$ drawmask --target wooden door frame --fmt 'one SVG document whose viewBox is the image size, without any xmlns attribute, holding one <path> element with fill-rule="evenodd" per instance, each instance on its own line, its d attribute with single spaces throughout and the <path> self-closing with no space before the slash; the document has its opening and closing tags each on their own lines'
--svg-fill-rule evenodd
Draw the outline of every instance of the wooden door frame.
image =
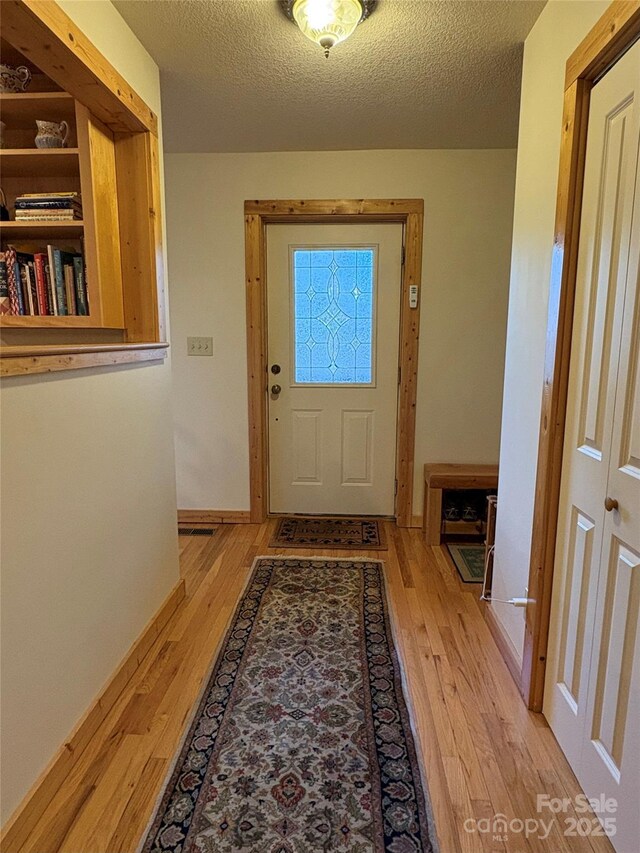
<svg viewBox="0 0 640 853">
<path fill-rule="evenodd" d="M 544 373 L 528 592 L 530 602 L 527 606 L 521 677 L 521 692 L 529 708 L 535 711 L 542 710 L 557 529 L 574 306 L 590 93 L 593 86 L 640 36 L 640 0 L 614 0 L 596 24 L 567 61 L 566 70 L 554 243 L 552 259 Z"/>
<path fill-rule="evenodd" d="M 245 244 L 249 436 L 250 458 L 250 521 L 256 523 L 264 522 L 268 511 L 267 325 L 266 228 L 268 224 L 279 223 L 297 224 L 304 223 L 401 223 L 403 227 L 404 262 L 402 270 L 399 361 L 400 373 L 398 400 L 396 446 L 396 477 L 397 481 L 396 514 L 398 526 L 411 527 L 412 515 L 420 301 L 415 309 L 408 309 L 409 286 L 421 284 L 424 201 L 420 199 L 324 200 L 269 200 L 245 201 Z"/>
</svg>

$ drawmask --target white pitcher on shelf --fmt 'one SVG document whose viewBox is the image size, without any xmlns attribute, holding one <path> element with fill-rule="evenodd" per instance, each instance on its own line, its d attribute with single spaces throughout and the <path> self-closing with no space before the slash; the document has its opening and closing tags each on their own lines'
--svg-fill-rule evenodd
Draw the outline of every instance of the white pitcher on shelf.
<svg viewBox="0 0 640 853">
<path fill-rule="evenodd" d="M 36 120 L 38 132 L 35 138 L 35 144 L 37 148 L 65 148 L 69 133 L 69 127 L 66 121 L 63 121 L 59 124 L 55 122 L 48 121 Z"/>
</svg>

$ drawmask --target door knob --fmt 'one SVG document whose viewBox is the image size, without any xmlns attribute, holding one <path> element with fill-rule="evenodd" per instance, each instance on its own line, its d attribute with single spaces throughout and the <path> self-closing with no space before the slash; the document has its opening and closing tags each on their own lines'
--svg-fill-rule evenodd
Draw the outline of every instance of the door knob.
<svg viewBox="0 0 640 853">
<path fill-rule="evenodd" d="M 281 386 L 277 384 L 275 384 L 271 387 L 271 391 L 273 395 L 279 395 L 281 392 Z"/>
<path fill-rule="evenodd" d="M 605 508 L 607 512 L 611 512 L 613 510 L 618 510 L 619 505 L 617 500 L 610 497 L 606 497 L 604 504 Z"/>
</svg>

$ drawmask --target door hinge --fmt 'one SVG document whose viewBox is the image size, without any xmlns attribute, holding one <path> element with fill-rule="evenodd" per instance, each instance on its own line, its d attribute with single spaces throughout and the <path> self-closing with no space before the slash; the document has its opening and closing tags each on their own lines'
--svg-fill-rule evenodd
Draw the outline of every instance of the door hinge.
<svg viewBox="0 0 640 853">
<path fill-rule="evenodd" d="M 398 385 L 402 384 L 401 383 L 401 368 L 402 367 L 398 366 Z"/>
<path fill-rule="evenodd" d="M 397 496 L 398 490 L 398 481 L 399 480 L 395 479 L 394 484 L 394 496 Z"/>
<path fill-rule="evenodd" d="M 403 244 L 401 254 L 401 264 L 403 267 L 405 263 L 405 259 L 406 253 L 405 246 Z"/>
</svg>

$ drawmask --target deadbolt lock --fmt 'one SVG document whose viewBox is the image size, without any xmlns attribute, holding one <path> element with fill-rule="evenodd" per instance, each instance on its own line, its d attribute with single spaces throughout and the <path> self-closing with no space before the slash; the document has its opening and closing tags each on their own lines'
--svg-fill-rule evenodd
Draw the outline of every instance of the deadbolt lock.
<svg viewBox="0 0 640 853">
<path fill-rule="evenodd" d="M 271 372 L 275 375 L 279 374 L 281 372 L 281 368 L 279 364 L 273 364 L 271 368 Z"/>
</svg>

